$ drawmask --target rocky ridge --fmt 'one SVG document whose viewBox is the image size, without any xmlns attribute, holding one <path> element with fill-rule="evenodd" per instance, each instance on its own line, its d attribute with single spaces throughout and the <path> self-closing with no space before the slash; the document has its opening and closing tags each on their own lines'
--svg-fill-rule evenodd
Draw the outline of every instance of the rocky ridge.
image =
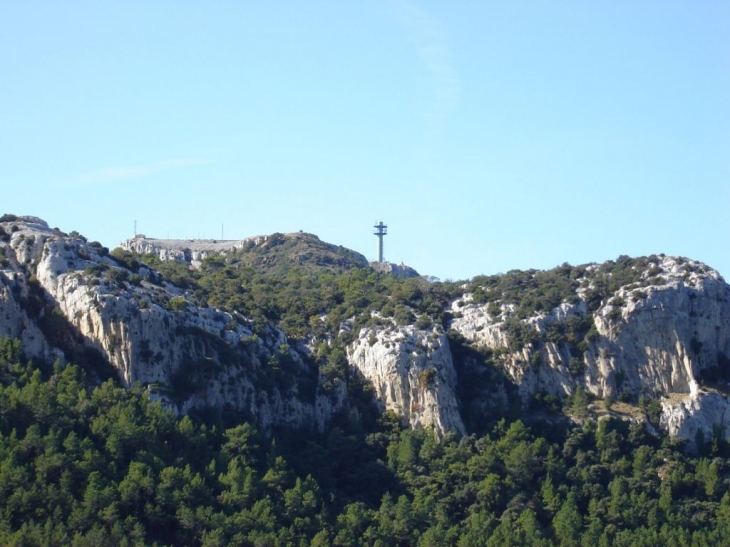
<svg viewBox="0 0 730 547">
<path fill-rule="evenodd" d="M 133 238 L 122 242 L 120 246 L 125 250 L 144 255 L 153 254 L 163 261 L 175 261 L 186 262 L 194 268 L 199 268 L 203 260 L 209 256 L 217 254 L 228 254 L 251 245 L 260 245 L 267 240 L 269 236 L 256 236 L 239 240 L 211 240 L 201 239 L 179 240 L 148 238 L 140 233 Z"/>
<path fill-rule="evenodd" d="M 617 272 L 595 264 L 571 270 L 571 288 L 554 307 L 532 312 L 512 296 L 475 281 L 448 303 L 446 324 L 399 325 L 392 317 L 379 317 L 348 337 L 347 363 L 373 385 L 380 409 L 392 410 L 412 427 L 432 427 L 439 436 L 447 432 L 466 433 L 455 353 L 449 339 L 458 335 L 471 349 L 492 351 L 494 365 L 515 389 L 525 409 L 540 394 L 568 398 L 580 387 L 596 397 L 621 400 L 658 399 L 662 409 L 659 425 L 671 434 L 690 439 L 728 433 L 724 425 L 730 416 L 730 288 L 716 271 L 696 261 L 661 255 L 640 261 L 618 261 L 632 274 L 619 284 Z M 103 246 L 49 228 L 45 222 L 31 216 L 0 222 L 0 336 L 21 338 L 28 356 L 50 360 L 95 355 L 112 366 L 126 386 L 139 381 L 157 398 L 181 412 L 210 405 L 243 410 L 264 427 L 275 425 L 311 426 L 323 430 L 334 415 L 348 407 L 347 387 L 343 381 L 330 382 L 317 371 L 304 345 L 288 340 L 284 332 L 273 324 L 256 333 L 250 320 L 241 314 L 197 305 L 187 292 L 163 280 L 152 268 L 141 264 L 131 269 L 113 258 Z M 334 272 L 368 265 L 362 255 L 322 242 L 310 234 L 277 234 L 238 242 L 200 242 L 200 247 L 143 238 L 125 248 L 141 254 L 154 253 L 159 259 L 183 261 L 193 266 L 224 252 L 257 267 L 285 273 L 287 265 L 324 268 Z M 497 405 L 507 405 L 504 389 L 482 393 L 482 399 L 498 397 Z M 525 288 L 541 274 L 524 271 Z M 489 409 L 488 401 L 470 401 L 473 408 Z"/>
<path fill-rule="evenodd" d="M 332 415 L 344 405 L 344 390 L 325 393 L 320 390 L 316 370 L 288 345 L 285 334 L 272 326 L 263 337 L 253 333 L 250 322 L 242 315 L 194 305 L 183 291 L 168 283 L 159 283 L 154 272 L 144 267 L 133 273 L 117 264 L 100 245 L 50 229 L 44 221 L 31 217 L 22 217 L 16 221 L 3 223 L 3 263 L 0 272 L 0 336 L 22 339 L 27 357 L 62 359 L 64 352 L 48 340 L 76 338 L 85 348 L 94 351 L 112 365 L 126 386 L 138 382 L 149 387 L 153 396 L 182 412 L 206 406 L 229 407 L 247 412 L 264 428 L 274 425 L 315 426 L 322 430 Z"/>
<path fill-rule="evenodd" d="M 517 386 L 524 403 L 541 392 L 561 397 L 573 394 L 579 385 L 596 397 L 615 399 L 620 397 L 635 400 L 641 397 L 660 397 L 663 411 L 660 425 L 671 434 L 693 439 L 698 429 L 708 435 L 730 415 L 730 401 L 726 395 L 701 387 L 705 380 L 721 378 L 727 393 L 727 382 L 730 377 L 730 288 L 717 272 L 700 263 L 676 257 L 660 256 L 646 267 L 639 281 L 623 286 L 603 300 L 595 311 L 590 311 L 585 295 L 590 286 L 588 279 L 570 303 L 565 302 L 548 312 L 536 314 L 519 321 L 533 335 L 534 341 L 517 348 L 510 338 L 507 326 L 516 306 L 502 302 L 497 314 L 486 304 L 473 303 L 473 293 L 468 293 L 452 303 L 451 310 L 455 317 L 449 326 L 478 347 L 503 350 L 499 365 Z M 590 328 L 577 353 L 575 341 L 549 339 L 546 335 L 550 327 L 571 320 L 588 320 Z"/>
<path fill-rule="evenodd" d="M 175 261 L 187 263 L 193 268 L 200 268 L 205 258 L 217 256 L 231 257 L 258 268 L 270 270 L 276 268 L 285 269 L 292 266 L 305 267 L 313 266 L 338 271 L 358 267 L 365 267 L 369 264 L 364 256 L 348 249 L 321 241 L 316 235 L 303 232 L 279 233 L 249 237 L 241 240 L 172 240 L 148 238 L 140 235 L 121 243 L 122 249 L 143 255 L 152 254 L 162 261 Z"/>
</svg>

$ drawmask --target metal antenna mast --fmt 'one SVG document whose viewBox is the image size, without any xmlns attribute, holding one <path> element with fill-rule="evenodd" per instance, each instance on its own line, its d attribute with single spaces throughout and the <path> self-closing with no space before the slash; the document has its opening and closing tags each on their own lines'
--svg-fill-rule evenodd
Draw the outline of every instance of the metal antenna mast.
<svg viewBox="0 0 730 547">
<path fill-rule="evenodd" d="M 135 219 L 134 224 L 134 234 L 136 237 L 137 233 L 137 222 Z"/>
<path fill-rule="evenodd" d="M 378 262 L 381 263 L 384 261 L 383 256 L 383 238 L 387 233 L 387 225 L 384 225 L 382 221 L 380 221 L 374 225 L 375 230 L 374 233 L 378 238 Z"/>
</svg>

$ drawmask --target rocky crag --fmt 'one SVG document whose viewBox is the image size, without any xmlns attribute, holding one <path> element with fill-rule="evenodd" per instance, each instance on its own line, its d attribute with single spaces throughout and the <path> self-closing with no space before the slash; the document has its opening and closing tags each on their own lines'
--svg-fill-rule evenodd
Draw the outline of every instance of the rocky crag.
<svg viewBox="0 0 730 547">
<path fill-rule="evenodd" d="M 151 395 L 182 412 L 206 406 L 227 407 L 246 412 L 264 428 L 274 425 L 313 426 L 323 429 L 332 415 L 344 405 L 344 390 L 321 392 L 316 367 L 287 345 L 285 334 L 271 326 L 263 336 L 253 333 L 250 322 L 243 316 L 193 304 L 182 290 L 160 279 L 154 272 L 142 265 L 134 272 L 119 265 L 101 245 L 51 230 L 44 221 L 31 217 L 22 217 L 16 221 L 1 223 L 2 268 L 0 272 L 0 336 L 21 339 L 28 357 L 46 359 L 82 358 L 90 352 L 112 366 L 124 384 L 140 383 L 149 387 Z"/>
<path fill-rule="evenodd" d="M 432 427 L 439 436 L 447 432 L 468 433 L 463 417 L 467 406 L 480 412 L 508 403 L 506 391 L 500 385 L 468 390 L 462 346 L 479 355 L 489 355 L 488 363 L 527 409 L 539 397 L 570 398 L 580 387 L 595 397 L 630 402 L 657 401 L 661 409 L 658 425 L 673 435 L 690 439 L 728 433 L 724 427 L 730 417 L 730 288 L 716 271 L 692 260 L 660 255 L 641 259 L 622 258 L 604 265 L 566 266 L 550 272 L 514 272 L 489 278 L 477 278 L 453 291 L 438 320 L 425 318 L 408 325 L 372 310 L 374 319 L 347 335 L 347 366 L 371 384 L 380 409 L 392 410 L 412 427 Z M 274 323 L 255 331 L 251 320 L 244 315 L 195 304 L 189 293 L 165 281 L 149 266 L 119 262 L 100 245 L 50 228 L 36 217 L 5 217 L 0 225 L 0 336 L 20 338 L 29 357 L 78 360 L 94 356 L 111 367 L 125 384 L 143 383 L 153 395 L 181 412 L 210 405 L 244 411 L 263 426 L 286 425 L 325 428 L 334 415 L 348 408 L 346 382 L 324 378 L 311 357 L 317 342 L 332 343 L 338 332 L 313 334 L 309 344 L 289 339 Z M 314 235 L 297 233 L 263 236 L 237 242 L 170 242 L 139 237 L 124 244 L 126 250 L 197 266 L 226 252 L 256 268 L 285 273 L 290 266 L 338 272 L 369 266 L 361 254 L 319 241 Z M 353 329 L 353 320 L 341 325 L 342 333 Z"/>
<path fill-rule="evenodd" d="M 457 379 L 447 337 L 440 326 L 419 329 L 414 326 L 397 326 L 394 321 L 383 327 L 371 327 L 362 329 L 348 350 L 348 362 L 373 384 L 378 402 L 383 409 L 392 410 L 402 417 L 413 427 L 432 427 L 440 435 L 448 431 L 464 434 L 465 430 L 459 411 L 455 394 Z"/>
<path fill-rule="evenodd" d="M 598 266 L 589 266 L 568 301 L 550 310 L 515 320 L 515 303 L 502 301 L 497 293 L 489 304 L 474 302 L 474 292 L 468 292 L 452 303 L 453 320 L 450 325 L 474 345 L 500 351 L 499 364 L 518 389 L 524 404 L 540 392 L 562 397 L 572 395 L 579 386 L 598 398 L 637 400 L 641 397 L 660 399 L 662 408 L 661 426 L 671 434 L 693 439 L 699 430 L 707 435 L 730 420 L 730 402 L 727 396 L 727 383 L 730 378 L 730 288 L 716 271 L 692 260 L 659 255 L 634 268 L 632 281 L 611 291 L 598 301 L 594 300 L 597 280 L 590 275 Z M 515 343 L 515 327 L 528 335 L 528 342 Z"/>
</svg>

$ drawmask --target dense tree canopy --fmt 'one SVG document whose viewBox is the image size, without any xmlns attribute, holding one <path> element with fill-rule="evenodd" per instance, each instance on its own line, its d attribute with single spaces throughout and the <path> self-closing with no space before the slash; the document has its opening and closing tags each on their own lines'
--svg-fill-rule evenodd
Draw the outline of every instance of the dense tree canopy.
<svg viewBox="0 0 730 547">
<path fill-rule="evenodd" d="M 649 436 L 643 426 L 609 420 L 572 427 L 549 421 L 534 429 L 519 420 L 498 420 L 487 434 L 436 441 L 431 432 L 402 429 L 390 415 L 369 424 L 356 415 L 342 416 L 328 433 L 277 430 L 264 434 L 232 413 L 211 412 L 195 417 L 178 417 L 149 399 L 141 386 L 126 391 L 111 380 L 91 386 L 80 367 L 26 362 L 18 341 L 1 340 L 0 347 L 0 544 L 7 545 L 404 545 L 686 546 L 723 545 L 730 541 L 730 471 L 727 446 L 716 438 L 701 445 L 699 454 L 689 456 L 682 442 Z"/>
</svg>

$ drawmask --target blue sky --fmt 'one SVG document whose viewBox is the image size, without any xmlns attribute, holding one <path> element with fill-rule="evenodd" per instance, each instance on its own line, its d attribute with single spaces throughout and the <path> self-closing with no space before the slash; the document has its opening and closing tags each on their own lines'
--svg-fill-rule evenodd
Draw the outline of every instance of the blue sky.
<svg viewBox="0 0 730 547">
<path fill-rule="evenodd" d="M 0 212 L 37 215 L 65 231 L 75 230 L 112 248 L 138 230 L 151 237 L 194 238 L 233 238 L 301 229 L 376 258 L 375 220 L 389 225 L 385 257 L 446 280 L 518 269 L 549 268 L 565 262 L 575 264 L 662 252 L 700 259 L 730 277 L 730 38 L 730 1 L 501 2 L 370 1 L 250 2 L 84 2 L 0 2 Z"/>
</svg>

